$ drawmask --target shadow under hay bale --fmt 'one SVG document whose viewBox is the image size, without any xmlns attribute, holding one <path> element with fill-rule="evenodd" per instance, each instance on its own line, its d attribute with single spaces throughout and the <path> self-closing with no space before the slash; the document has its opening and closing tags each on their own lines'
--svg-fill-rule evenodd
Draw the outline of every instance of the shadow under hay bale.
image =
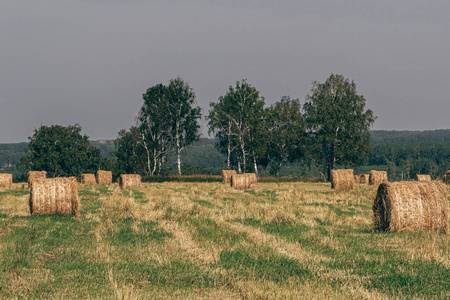
<svg viewBox="0 0 450 300">
<path fill-rule="evenodd" d="M 108 185 L 112 184 L 112 172 L 110 171 L 97 170 L 97 184 L 100 185 Z"/>
<path fill-rule="evenodd" d="M 32 186 L 31 185 L 32 180 L 37 179 L 41 179 L 46 178 L 47 171 L 28 171 L 27 176 L 28 174 L 28 187 Z"/>
<path fill-rule="evenodd" d="M 444 181 L 446 184 L 450 184 L 450 171 L 446 171 L 448 172 L 444 175 Z"/>
<path fill-rule="evenodd" d="M 430 181 L 426 182 L 412 181 L 404 182 L 383 183 L 379 186 L 376 197 L 373 204 L 373 222 L 375 230 L 388 231 L 407 231 L 411 232 L 418 231 L 448 233 L 448 212 L 449 206 L 445 189 L 443 185 L 440 181 Z"/>
<path fill-rule="evenodd" d="M 431 181 L 431 176 L 429 175 L 424 175 L 416 174 L 414 180 L 417 181 Z"/>
<path fill-rule="evenodd" d="M 249 189 L 251 185 L 251 181 L 250 177 L 245 174 L 234 174 L 236 175 L 232 175 L 230 184 L 231 186 L 232 187 L 236 189 Z"/>
<path fill-rule="evenodd" d="M 140 187 L 141 181 L 141 176 L 137 174 L 121 174 L 119 178 L 119 185 L 121 189 L 137 189 Z"/>
<path fill-rule="evenodd" d="M 353 173 L 355 171 L 352 169 L 341 169 L 339 170 L 332 170 L 331 173 L 331 188 L 336 190 L 341 189 L 353 189 L 355 180 Z"/>
<path fill-rule="evenodd" d="M 84 184 L 95 184 L 97 183 L 96 179 L 95 174 L 82 174 L 81 179 L 81 183 Z"/>
<path fill-rule="evenodd" d="M 0 173 L 0 187 L 8 187 L 12 185 L 12 174 L 4 173 Z"/>
<path fill-rule="evenodd" d="M 369 176 L 369 184 L 372 185 L 380 184 L 384 182 L 388 182 L 387 173 L 386 171 L 379 171 L 371 170 Z"/>
<path fill-rule="evenodd" d="M 75 177 L 62 177 L 58 178 L 38 179 L 32 180 L 29 202 L 30 211 L 31 215 L 44 215 L 49 214 L 68 215 L 72 214 L 78 217 L 80 206 L 80 201 L 77 190 L 78 184 Z"/>
<path fill-rule="evenodd" d="M 235 170 L 222 170 L 222 176 L 223 184 L 230 184 L 231 182 L 231 178 L 232 176 L 237 174 Z"/>
</svg>

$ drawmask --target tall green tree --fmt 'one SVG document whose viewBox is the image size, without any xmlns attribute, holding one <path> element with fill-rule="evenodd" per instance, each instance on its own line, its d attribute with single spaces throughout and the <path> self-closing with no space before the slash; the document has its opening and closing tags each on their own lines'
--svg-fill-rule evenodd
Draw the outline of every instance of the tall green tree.
<svg viewBox="0 0 450 300">
<path fill-rule="evenodd" d="M 201 118 L 201 107 L 195 107 L 195 94 L 186 81 L 178 77 L 175 79 L 170 80 L 168 87 L 168 98 L 170 105 L 170 117 L 172 125 L 172 133 L 173 141 L 177 156 L 177 161 L 178 175 L 181 175 L 181 151 L 187 146 L 198 140 L 200 135 L 199 130 L 200 126 L 197 121 Z"/>
<path fill-rule="evenodd" d="M 292 99 L 288 96 L 283 96 L 279 102 L 277 102 L 267 109 L 267 126 L 269 134 L 268 154 L 268 158 L 270 162 L 270 173 L 278 177 L 282 165 L 287 162 L 292 162 L 300 158 L 305 153 L 305 124 L 301 110 L 302 108 L 299 99 Z"/>
<path fill-rule="evenodd" d="M 116 158 L 116 172 L 119 174 L 132 174 L 149 175 L 150 171 L 148 168 L 147 157 L 144 146 L 143 147 L 142 137 L 138 127 L 132 126 L 129 131 L 124 130 L 118 131 L 118 137 L 115 141 L 115 145 L 116 149 L 114 155 Z"/>
<path fill-rule="evenodd" d="M 81 130 L 81 126 L 77 124 L 64 127 L 60 125 L 45 126 L 43 125 L 38 129 L 34 129 L 34 134 L 30 137 L 25 156 L 21 160 L 20 165 L 25 171 L 32 170 L 46 171 L 49 177 L 72 176 L 81 177 L 81 173 L 93 173 L 97 171 L 102 163 L 102 159 L 100 155 L 100 149 L 94 147 L 89 144 L 88 136 L 80 134 Z"/>
<path fill-rule="evenodd" d="M 263 132 L 261 124 L 264 120 L 264 98 L 259 96 L 259 91 L 244 80 L 240 81 L 236 82 L 235 87 L 230 86 L 227 93 L 223 96 L 219 97 L 218 103 L 210 103 L 211 109 L 207 118 L 210 132 L 214 132 L 215 136 L 219 142 L 218 147 L 226 147 L 227 157 L 227 166 L 229 167 L 233 156 L 237 161 L 237 166 L 239 173 L 247 171 L 247 163 L 249 158 L 253 158 L 254 170 L 257 174 L 257 160 L 262 157 L 262 148 L 260 142 L 265 141 L 261 136 Z"/>
<path fill-rule="evenodd" d="M 326 173 L 327 179 L 331 180 L 331 170 L 335 168 L 337 164 L 355 164 L 368 155 L 370 148 L 370 139 L 369 128 L 374 122 L 376 118 L 371 110 L 365 110 L 366 99 L 356 91 L 356 84 L 340 75 L 332 75 L 323 83 L 315 81 L 312 88 L 311 93 L 306 96 L 306 102 L 304 105 L 304 114 L 311 147 L 309 153 L 310 158 Z"/>
<path fill-rule="evenodd" d="M 171 80 L 168 86 L 159 84 L 149 88 L 143 96 L 144 102 L 139 112 L 138 119 L 138 126 L 141 132 L 140 141 L 145 150 L 147 158 L 147 167 L 150 175 L 154 175 L 158 171 L 158 175 L 163 175 L 168 153 L 176 150 L 177 154 L 178 175 L 181 175 L 181 152 L 186 146 L 191 144 L 199 138 L 199 126 L 198 121 L 201 117 L 200 108 L 194 106 L 195 99 L 195 95 L 193 91 L 185 81 L 179 77 Z"/>
</svg>

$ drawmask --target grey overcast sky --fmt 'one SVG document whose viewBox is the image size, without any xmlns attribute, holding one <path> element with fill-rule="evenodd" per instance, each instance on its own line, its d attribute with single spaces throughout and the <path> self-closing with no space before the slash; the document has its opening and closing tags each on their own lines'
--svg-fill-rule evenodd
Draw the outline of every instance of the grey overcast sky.
<svg viewBox="0 0 450 300">
<path fill-rule="evenodd" d="M 225 94 L 229 86 L 243 78 L 256 87 L 269 105 L 285 95 L 304 100 L 314 81 L 324 82 L 332 73 L 343 75 L 356 83 L 358 92 L 367 98 L 366 106 L 378 116 L 373 129 L 394 130 L 425 130 L 450 128 L 450 29 L 450 1 L 446 0 L 334 0 L 330 1 L 310 0 L 190 0 L 0 0 L 0 143 L 26 141 L 40 125 L 79 123 L 91 139 L 116 139 L 119 129 L 127 129 L 134 124 L 146 88 L 180 76 L 193 88 L 205 116 L 208 112 L 209 104 Z"/>
</svg>

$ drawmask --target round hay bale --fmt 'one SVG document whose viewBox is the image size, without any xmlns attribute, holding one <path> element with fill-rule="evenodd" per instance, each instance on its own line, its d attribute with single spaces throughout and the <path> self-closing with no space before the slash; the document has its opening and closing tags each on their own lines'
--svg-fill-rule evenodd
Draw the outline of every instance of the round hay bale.
<svg viewBox="0 0 450 300">
<path fill-rule="evenodd" d="M 243 175 L 244 175 L 248 176 L 250 183 L 250 184 L 255 183 L 259 180 L 258 179 L 256 173 L 244 173 Z"/>
<path fill-rule="evenodd" d="M 223 170 L 222 172 L 222 176 L 223 184 L 230 184 L 231 182 L 231 177 L 236 174 L 237 174 L 235 170 Z"/>
<path fill-rule="evenodd" d="M 417 181 L 402 181 L 404 182 L 384 183 L 380 184 L 373 205 L 373 222 L 375 230 L 390 231 L 407 231 L 411 232 L 415 231 L 436 232 L 448 233 L 448 212 L 449 206 L 445 189 L 443 185 L 440 181 L 429 181 L 425 182 Z"/>
<path fill-rule="evenodd" d="M 384 182 L 388 182 L 387 173 L 386 171 L 379 171 L 371 170 L 369 174 L 369 184 L 372 185 L 380 184 Z"/>
<path fill-rule="evenodd" d="M 359 177 L 360 175 L 359 183 L 364 184 L 368 184 L 369 182 L 369 176 L 370 178 L 369 174 L 360 174 Z"/>
<path fill-rule="evenodd" d="M 0 187 L 8 187 L 12 185 L 12 174 L 4 173 L 0 173 Z"/>
<path fill-rule="evenodd" d="M 230 184 L 232 185 L 230 186 L 236 189 L 249 189 L 251 185 L 250 178 L 250 177 L 244 174 L 234 174 L 236 175 L 232 175 Z"/>
<path fill-rule="evenodd" d="M 331 173 L 331 188 L 334 189 L 353 189 L 355 180 L 353 174 L 354 170 L 352 169 L 342 169 L 338 170 L 332 170 Z"/>
<path fill-rule="evenodd" d="M 450 171 L 446 171 L 448 172 L 444 175 L 444 181 L 446 184 L 450 184 Z"/>
<path fill-rule="evenodd" d="M 360 183 L 360 175 L 354 175 L 354 182 L 356 183 Z"/>
<path fill-rule="evenodd" d="M 82 174 L 81 179 L 81 183 L 84 184 L 95 184 L 97 183 L 96 180 L 95 174 Z"/>
<path fill-rule="evenodd" d="M 78 196 L 77 188 L 78 184 L 75 177 L 62 177 L 56 178 L 34 179 L 31 184 L 31 188 L 29 202 L 30 211 L 31 215 L 42 215 L 50 214 L 67 215 L 72 214 L 78 217 L 80 206 L 80 200 Z"/>
<path fill-rule="evenodd" d="M 46 177 L 47 172 L 45 171 L 28 171 L 27 176 L 28 174 L 28 185 L 30 188 L 32 180 L 37 179 L 47 178 Z"/>
<path fill-rule="evenodd" d="M 121 174 L 119 178 L 119 185 L 121 189 L 136 189 L 140 187 L 141 181 L 141 176 L 137 174 Z"/>
<path fill-rule="evenodd" d="M 97 170 L 97 184 L 100 185 L 108 185 L 112 184 L 112 172 L 110 171 Z"/>
<path fill-rule="evenodd" d="M 416 174 L 414 180 L 417 181 L 431 181 L 431 176 L 429 175 L 424 175 Z"/>
</svg>

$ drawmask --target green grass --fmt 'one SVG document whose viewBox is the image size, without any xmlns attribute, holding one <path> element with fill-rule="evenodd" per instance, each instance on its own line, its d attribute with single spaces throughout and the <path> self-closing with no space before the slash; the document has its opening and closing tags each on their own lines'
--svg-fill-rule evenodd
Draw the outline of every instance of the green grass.
<svg viewBox="0 0 450 300">
<path fill-rule="evenodd" d="M 242 191 L 217 183 L 179 182 L 145 183 L 137 190 L 120 190 L 116 184 L 109 186 L 80 186 L 78 192 L 81 202 L 80 216 L 28 216 L 28 190 L 16 183 L 11 189 L 0 190 L 0 298 L 55 298 L 74 299 L 85 298 L 118 299 L 177 298 L 200 299 L 356 298 L 441 299 L 450 298 L 450 235 L 426 233 L 389 233 L 372 231 L 371 218 L 371 203 L 376 192 L 376 187 L 358 186 L 353 191 L 335 192 L 330 190 L 329 184 L 296 182 L 270 182 L 253 184 L 251 189 Z"/>
</svg>

